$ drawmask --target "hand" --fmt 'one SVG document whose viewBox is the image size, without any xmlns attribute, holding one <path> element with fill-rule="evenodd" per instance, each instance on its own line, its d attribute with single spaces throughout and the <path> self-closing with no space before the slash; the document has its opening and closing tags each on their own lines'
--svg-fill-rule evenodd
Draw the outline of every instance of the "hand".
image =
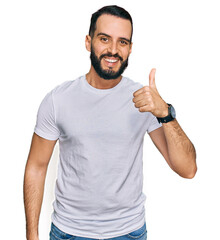
<svg viewBox="0 0 220 240">
<path fill-rule="evenodd" d="M 140 112 L 151 112 L 154 116 L 162 118 L 162 117 L 166 117 L 168 114 L 168 106 L 166 102 L 162 99 L 157 90 L 155 82 L 155 74 L 156 70 L 157 69 L 153 68 L 150 73 L 149 76 L 149 86 L 145 86 L 142 88 L 133 93 L 134 98 L 133 99 L 134 104 L 135 102 L 135 106 L 137 109 L 138 107 Z"/>
</svg>

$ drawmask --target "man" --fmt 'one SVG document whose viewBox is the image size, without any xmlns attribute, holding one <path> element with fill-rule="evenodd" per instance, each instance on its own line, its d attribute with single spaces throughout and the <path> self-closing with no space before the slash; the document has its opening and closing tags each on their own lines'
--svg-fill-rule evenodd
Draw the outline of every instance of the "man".
<svg viewBox="0 0 220 240">
<path fill-rule="evenodd" d="M 128 59 L 132 49 L 132 36 L 133 28 L 131 16 L 126 10 L 117 6 L 106 6 L 96 12 L 92 15 L 90 29 L 85 41 L 86 48 L 91 54 L 91 67 L 89 72 L 75 80 L 64 82 L 49 92 L 42 101 L 38 111 L 37 119 L 26 167 L 24 179 L 24 199 L 27 227 L 27 240 L 33 240 L 38 239 L 38 224 L 43 195 L 44 185 L 47 167 L 57 139 L 59 138 L 60 158 L 56 185 L 54 207 L 50 235 L 50 239 L 92 238 L 97 239 L 117 238 L 121 237 L 126 238 L 146 239 L 147 235 L 144 206 L 146 197 L 142 192 L 143 178 L 142 158 L 143 152 L 143 139 L 146 131 L 169 165 L 176 173 L 185 178 L 193 178 L 197 170 L 195 149 L 175 118 L 175 111 L 172 105 L 168 104 L 160 97 L 155 82 L 155 69 L 151 70 L 149 77 L 149 86 L 145 86 L 121 75 L 128 64 Z"/>
</svg>

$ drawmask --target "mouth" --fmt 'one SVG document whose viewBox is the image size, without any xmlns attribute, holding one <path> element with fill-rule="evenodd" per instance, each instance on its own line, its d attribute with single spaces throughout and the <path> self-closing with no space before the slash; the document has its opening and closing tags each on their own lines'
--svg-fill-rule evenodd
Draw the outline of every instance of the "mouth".
<svg viewBox="0 0 220 240">
<path fill-rule="evenodd" d="M 113 58 L 104 58 L 104 60 L 110 63 L 117 63 L 115 62 L 119 61 L 119 59 Z"/>
<path fill-rule="evenodd" d="M 118 58 L 110 57 L 104 57 L 104 64 L 108 67 L 112 67 L 116 66 L 119 61 L 119 59 Z"/>
</svg>

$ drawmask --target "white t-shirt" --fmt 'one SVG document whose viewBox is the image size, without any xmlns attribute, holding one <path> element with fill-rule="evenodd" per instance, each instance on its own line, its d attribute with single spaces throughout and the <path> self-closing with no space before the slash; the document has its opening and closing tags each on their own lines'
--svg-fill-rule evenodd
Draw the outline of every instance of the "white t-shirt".
<svg viewBox="0 0 220 240">
<path fill-rule="evenodd" d="M 162 126 L 150 112 L 139 112 L 132 101 L 134 92 L 143 87 L 143 85 L 123 76 L 121 80 L 115 87 L 108 89 L 98 89 L 90 85 L 84 75 L 74 80 L 66 81 L 57 86 L 46 95 L 39 106 L 36 124 L 34 130 L 37 135 L 49 140 L 59 139 L 59 158 L 58 173 L 55 191 L 54 211 L 52 215 L 52 222 L 61 230 L 72 235 L 99 239 L 117 237 L 128 233 L 140 228 L 145 222 L 145 206 L 146 195 L 142 192 L 143 184 L 143 149 L 144 135 Z"/>
</svg>

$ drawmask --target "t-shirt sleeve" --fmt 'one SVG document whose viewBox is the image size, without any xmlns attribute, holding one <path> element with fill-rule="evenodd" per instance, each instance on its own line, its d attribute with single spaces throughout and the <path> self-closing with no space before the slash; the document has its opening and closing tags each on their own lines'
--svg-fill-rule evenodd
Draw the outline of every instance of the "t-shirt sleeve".
<svg viewBox="0 0 220 240">
<path fill-rule="evenodd" d="M 162 123 L 159 123 L 157 119 L 153 114 L 149 112 L 149 118 L 147 122 L 147 133 L 153 132 L 152 131 L 157 129 L 158 128 L 162 126 Z"/>
<path fill-rule="evenodd" d="M 34 128 L 34 132 L 38 135 L 46 139 L 51 140 L 56 140 L 59 138 L 60 132 L 56 124 L 55 111 L 53 101 L 53 94 L 51 90 L 50 92 L 46 94 L 46 95 L 43 99 L 38 109 L 37 116 L 36 124 Z"/>
</svg>

